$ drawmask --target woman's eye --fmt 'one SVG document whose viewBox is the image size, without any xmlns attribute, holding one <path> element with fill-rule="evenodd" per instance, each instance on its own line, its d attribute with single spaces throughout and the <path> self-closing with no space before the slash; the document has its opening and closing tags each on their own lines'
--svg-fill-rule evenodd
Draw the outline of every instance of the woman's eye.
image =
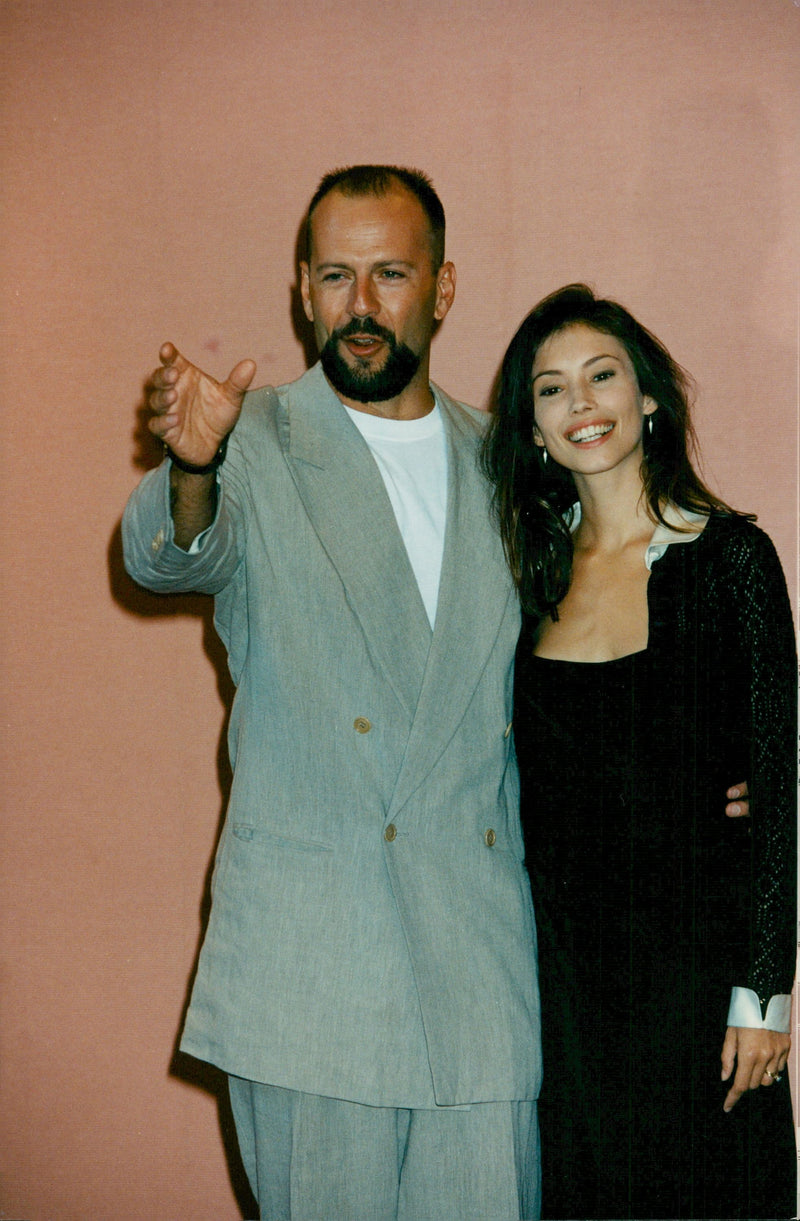
<svg viewBox="0 0 800 1221">
<path fill-rule="evenodd" d="M 593 381 L 603 381 L 613 377 L 616 373 L 612 368 L 607 370 L 603 370 L 594 375 Z"/>
<path fill-rule="evenodd" d="M 560 387 L 556 385 L 542 387 L 539 391 L 539 397 L 551 397 L 560 392 Z"/>
</svg>

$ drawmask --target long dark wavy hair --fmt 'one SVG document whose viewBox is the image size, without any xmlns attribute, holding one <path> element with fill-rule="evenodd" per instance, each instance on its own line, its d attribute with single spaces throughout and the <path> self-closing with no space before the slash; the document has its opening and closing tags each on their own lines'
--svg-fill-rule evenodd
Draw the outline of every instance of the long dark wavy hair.
<svg viewBox="0 0 800 1221">
<path fill-rule="evenodd" d="M 616 301 L 598 298 L 585 284 L 571 284 L 545 297 L 524 319 L 504 356 L 493 404 L 493 418 L 484 449 L 484 467 L 494 486 L 494 504 L 506 557 L 519 593 L 523 610 L 538 617 L 548 614 L 557 619 L 557 605 L 567 593 L 571 581 L 573 546 L 570 530 L 577 493 L 572 474 L 552 459 L 543 460 L 543 449 L 534 443 L 533 363 L 540 346 L 552 335 L 578 322 L 615 338 L 625 347 L 634 368 L 641 393 L 655 400 L 659 409 L 650 416 L 652 431 L 644 429 L 641 473 L 648 510 L 654 522 L 664 522 L 663 512 L 668 503 L 693 512 L 733 514 L 732 510 L 706 487 L 693 467 L 689 454 L 697 451 L 689 404 L 691 380 L 661 342 Z"/>
</svg>

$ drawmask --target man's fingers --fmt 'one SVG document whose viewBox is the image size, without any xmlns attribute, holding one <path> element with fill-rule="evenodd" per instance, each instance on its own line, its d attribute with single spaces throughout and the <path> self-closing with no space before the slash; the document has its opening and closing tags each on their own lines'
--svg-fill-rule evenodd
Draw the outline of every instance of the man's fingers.
<svg viewBox="0 0 800 1221">
<path fill-rule="evenodd" d="M 220 382 L 187 360 L 172 343 L 166 342 L 159 349 L 161 364 L 152 374 L 146 390 L 146 402 L 152 414 L 148 426 L 154 435 L 167 443 L 178 458 L 201 467 L 212 460 L 222 440 L 234 427 L 240 411 L 243 397 L 255 375 L 256 365 L 252 359 L 242 360 L 235 365 L 224 382 Z"/>
<path fill-rule="evenodd" d="M 162 363 L 152 372 L 147 384 L 147 403 L 151 411 L 157 415 L 162 415 L 178 400 L 178 391 L 177 387 L 182 371 L 189 367 L 173 344 L 166 342 L 158 351 Z"/>
<path fill-rule="evenodd" d="M 236 394 L 244 394 L 250 385 L 255 375 L 256 369 L 256 363 L 251 359 L 246 359 L 239 362 L 232 370 L 228 376 L 226 383 L 233 391 Z"/>
<path fill-rule="evenodd" d="M 178 375 L 173 369 L 159 369 L 154 372 L 148 385 L 147 400 L 148 406 L 155 415 L 162 415 L 178 400 L 178 391 L 177 387 Z"/>
<path fill-rule="evenodd" d="M 726 805 L 725 812 L 727 816 L 733 818 L 744 817 L 748 817 L 750 813 L 748 797 L 749 797 L 749 791 L 747 781 L 731 786 L 727 791 L 727 796 L 729 804 Z"/>
<path fill-rule="evenodd" d="M 729 802 L 726 806 L 725 811 L 727 816 L 732 818 L 749 817 L 750 811 L 748 798 L 749 794 L 748 785 L 746 781 L 729 788 L 726 793 Z"/>
</svg>

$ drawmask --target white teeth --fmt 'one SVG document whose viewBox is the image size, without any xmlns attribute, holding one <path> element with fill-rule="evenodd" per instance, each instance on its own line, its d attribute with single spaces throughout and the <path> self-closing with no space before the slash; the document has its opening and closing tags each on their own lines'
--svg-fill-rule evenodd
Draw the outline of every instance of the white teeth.
<svg viewBox="0 0 800 1221">
<path fill-rule="evenodd" d="M 569 434 L 569 440 L 572 442 L 581 442 L 595 439 L 606 434 L 612 430 L 613 426 L 612 424 L 597 426 L 589 426 L 575 431 Z"/>
</svg>

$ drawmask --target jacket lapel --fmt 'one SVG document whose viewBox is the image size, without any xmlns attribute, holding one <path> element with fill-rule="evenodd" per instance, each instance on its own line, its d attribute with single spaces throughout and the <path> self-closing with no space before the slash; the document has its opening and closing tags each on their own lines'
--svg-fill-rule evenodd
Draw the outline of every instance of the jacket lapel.
<svg viewBox="0 0 800 1221">
<path fill-rule="evenodd" d="M 426 778 L 460 724 L 509 612 L 518 628 L 519 616 L 516 598 L 490 507 L 488 483 L 478 464 L 484 426 L 437 389 L 448 433 L 448 514 L 436 622 L 412 732 L 392 804 L 392 813 L 397 811 Z"/>
<path fill-rule="evenodd" d="M 350 605 L 360 621 L 372 657 L 379 663 L 409 719 L 413 718 L 422 684 L 432 637 L 429 622 L 382 477 L 366 445 L 317 365 L 287 389 L 287 410 L 279 419 L 281 438 L 295 484 L 321 544 L 342 579 Z"/>
</svg>

